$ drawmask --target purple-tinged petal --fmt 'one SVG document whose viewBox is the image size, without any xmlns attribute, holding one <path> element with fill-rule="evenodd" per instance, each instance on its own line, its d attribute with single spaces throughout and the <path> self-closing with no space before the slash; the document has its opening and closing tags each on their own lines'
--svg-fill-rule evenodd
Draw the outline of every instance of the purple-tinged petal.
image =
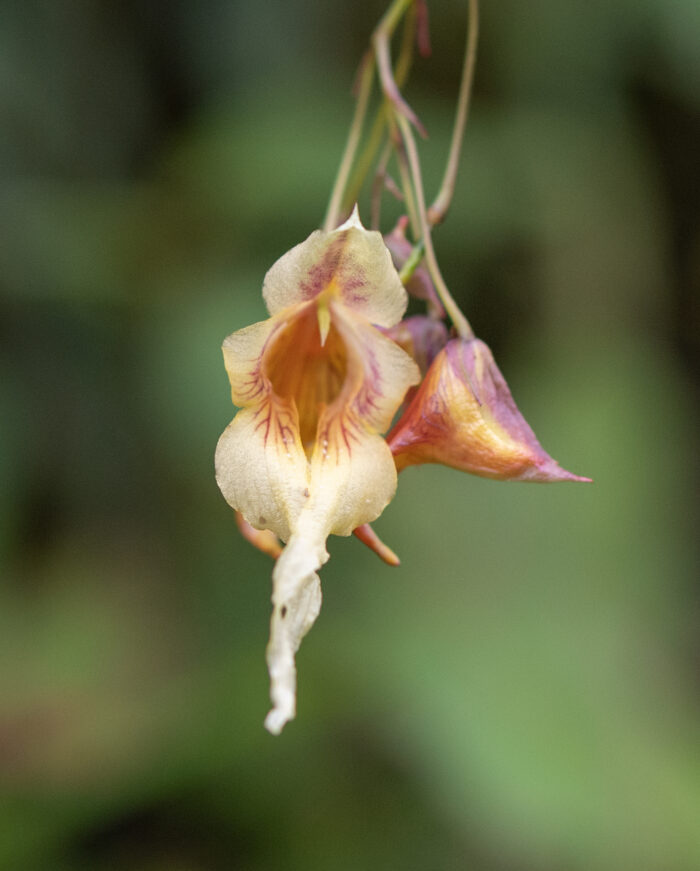
<svg viewBox="0 0 700 871">
<path fill-rule="evenodd" d="M 562 469 L 544 450 L 517 407 L 488 346 L 478 339 L 452 339 L 437 356 L 413 399 L 387 439 L 393 452 L 398 469 L 422 463 L 441 463 L 476 475 L 503 480 L 539 482 L 591 481 Z"/>
</svg>

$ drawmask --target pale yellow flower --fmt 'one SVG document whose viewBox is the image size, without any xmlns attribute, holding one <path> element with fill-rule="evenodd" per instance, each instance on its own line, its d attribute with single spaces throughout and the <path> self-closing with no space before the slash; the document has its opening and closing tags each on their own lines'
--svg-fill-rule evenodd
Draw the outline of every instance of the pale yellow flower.
<svg viewBox="0 0 700 871">
<path fill-rule="evenodd" d="M 419 370 L 409 355 L 376 327 L 391 328 L 400 321 L 408 300 L 380 233 L 363 229 L 356 211 L 344 225 L 328 233 L 318 231 L 281 257 L 266 274 L 262 291 L 271 318 L 233 333 L 224 341 L 223 350 L 234 402 L 240 409 L 219 440 L 216 453 L 216 476 L 224 497 L 255 530 L 266 530 L 286 543 L 273 570 L 273 610 L 267 655 L 273 706 L 265 721 L 269 731 L 277 734 L 296 713 L 296 674 L 294 657 L 302 639 L 319 614 L 322 595 L 317 571 L 327 560 L 326 540 L 330 534 L 345 535 L 377 518 L 395 494 L 397 474 L 391 451 L 381 435 L 389 426 L 409 387 L 419 382 Z"/>
</svg>

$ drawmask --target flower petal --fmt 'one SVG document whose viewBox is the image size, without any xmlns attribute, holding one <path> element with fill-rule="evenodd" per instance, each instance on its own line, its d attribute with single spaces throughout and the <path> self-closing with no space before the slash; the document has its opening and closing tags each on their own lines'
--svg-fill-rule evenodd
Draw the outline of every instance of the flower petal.
<svg viewBox="0 0 700 871">
<path fill-rule="evenodd" d="M 411 403 L 388 437 L 399 470 L 411 465 L 431 462 L 440 463 L 484 477 L 532 482 L 589 481 L 563 469 L 545 452 L 517 407 L 488 346 L 480 340 L 453 339 L 437 357 Z"/>
<path fill-rule="evenodd" d="M 400 320 L 407 306 L 407 297 L 380 232 L 367 230 L 361 225 L 356 209 L 347 222 L 331 232 L 315 231 L 309 237 L 282 256 L 269 270 L 264 280 L 263 295 L 270 314 L 274 315 L 293 305 L 310 300 L 326 292 L 333 294 L 346 306 L 360 314 L 371 323 L 386 327 L 392 326 Z"/>
<path fill-rule="evenodd" d="M 265 724 L 275 734 L 295 715 L 296 677 L 294 654 L 318 614 L 322 600 L 317 570 L 327 561 L 326 540 L 329 534 L 344 535 L 378 517 L 395 493 L 397 472 L 390 449 L 380 434 L 387 429 L 408 388 L 420 379 L 419 369 L 407 353 L 334 295 L 322 301 L 328 312 L 322 323 L 316 301 L 297 304 L 262 322 L 233 334 L 224 342 L 224 355 L 232 389 L 232 399 L 242 408 L 221 437 L 216 454 L 217 481 L 228 502 L 256 529 L 268 530 L 287 543 L 273 569 L 273 611 L 267 656 L 273 705 Z"/>
<path fill-rule="evenodd" d="M 291 399 L 275 395 L 263 370 L 264 351 L 286 324 L 286 317 L 277 317 L 251 326 L 229 336 L 224 342 L 224 358 L 231 383 L 233 400 L 241 409 L 219 439 L 215 460 L 217 481 L 226 500 L 256 529 L 268 529 L 285 542 L 291 534 L 291 527 L 307 499 L 309 474 L 308 466 L 299 433 L 297 409 Z"/>
<path fill-rule="evenodd" d="M 386 564 L 396 567 L 400 565 L 400 560 L 396 553 L 387 545 L 381 540 L 370 524 L 364 524 L 354 529 L 353 534 L 370 549 L 376 553 Z"/>
<path fill-rule="evenodd" d="M 303 638 L 314 623 L 320 611 L 322 598 L 319 576 L 310 567 L 314 562 L 312 554 L 302 539 L 297 537 L 290 540 L 276 564 L 273 573 L 273 610 L 266 656 L 271 683 L 270 694 L 273 707 L 266 716 L 265 727 L 273 734 L 279 734 L 286 723 L 296 716 L 296 676 L 295 655 Z"/>
</svg>

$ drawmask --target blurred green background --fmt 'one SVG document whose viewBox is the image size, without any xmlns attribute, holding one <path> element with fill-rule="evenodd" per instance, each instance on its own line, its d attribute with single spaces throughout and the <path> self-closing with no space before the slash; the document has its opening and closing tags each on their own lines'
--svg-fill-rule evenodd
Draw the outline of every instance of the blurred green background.
<svg viewBox="0 0 700 871">
<path fill-rule="evenodd" d="M 699 0 L 485 1 L 474 105 L 454 207 L 435 241 L 446 278 L 481 337 L 491 344 L 521 408 L 547 449 L 565 466 L 595 479 L 594 486 L 508 486 L 429 466 L 409 470 L 376 529 L 402 556 L 403 567 L 392 571 L 354 540 L 332 539 L 321 616 L 300 651 L 299 716 L 278 739 L 263 731 L 271 563 L 241 540 L 213 478 L 213 447 L 233 413 L 220 351 L 223 336 L 265 315 L 259 289 L 267 267 L 320 223 L 351 115 L 353 71 L 383 3 L 298 0 L 124 0 L 3 0 L 0 33 L 0 286 L 0 868 L 15 871 L 152 871 L 422 869 L 441 871 L 692 871 L 700 867 L 700 753 L 697 407 L 700 264 L 700 14 Z M 431 132 L 422 149 L 428 194 L 434 194 L 445 159 L 464 39 L 465 2 L 431 3 L 433 59 L 418 61 L 406 94 Z"/>
</svg>

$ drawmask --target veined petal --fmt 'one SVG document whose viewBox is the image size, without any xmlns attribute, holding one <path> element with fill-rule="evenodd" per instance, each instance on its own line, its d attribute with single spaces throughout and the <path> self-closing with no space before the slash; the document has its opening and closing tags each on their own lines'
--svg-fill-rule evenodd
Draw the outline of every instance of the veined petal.
<svg viewBox="0 0 700 871">
<path fill-rule="evenodd" d="M 372 432 L 381 433 L 387 429 L 408 388 L 420 381 L 420 370 L 405 350 L 355 313 L 335 303 L 332 308 L 334 322 L 348 350 L 348 375 L 341 394 L 329 411 L 329 417 L 336 416 L 341 409 L 345 409 L 356 424 Z"/>
<path fill-rule="evenodd" d="M 390 449 L 380 434 L 387 429 L 408 388 L 419 381 L 420 372 L 408 354 L 334 294 L 286 308 L 267 320 L 233 334 L 223 343 L 234 403 L 242 407 L 220 439 L 216 456 L 217 481 L 228 502 L 256 529 L 268 530 L 287 543 L 273 569 L 273 611 L 267 656 L 273 706 L 265 725 L 276 734 L 295 713 L 296 674 L 294 654 L 320 611 L 321 595 L 317 571 L 327 561 L 326 540 L 329 534 L 349 535 L 355 528 L 377 518 L 396 492 L 396 469 Z M 318 316 L 322 301 L 325 318 Z"/>
<path fill-rule="evenodd" d="M 236 521 L 241 535 L 255 547 L 262 552 L 276 560 L 282 552 L 282 547 L 277 537 L 268 529 L 260 530 L 255 528 L 249 523 L 245 519 L 240 511 L 236 511 Z"/>
<path fill-rule="evenodd" d="M 223 346 L 225 362 L 231 384 L 233 400 L 241 409 L 219 439 L 215 460 L 217 482 L 226 500 L 256 529 L 270 530 L 284 542 L 289 538 L 293 524 L 307 498 L 309 477 L 308 466 L 299 434 L 298 414 L 292 399 L 275 395 L 263 366 L 265 352 L 287 323 L 287 318 L 281 316 L 255 324 L 229 336 Z"/>
<path fill-rule="evenodd" d="M 354 529 L 353 534 L 369 548 L 374 552 L 387 564 L 396 567 L 400 565 L 400 560 L 396 553 L 387 545 L 382 541 L 373 529 L 370 524 L 364 524 Z"/>
<path fill-rule="evenodd" d="M 506 480 L 541 482 L 572 481 L 588 481 L 561 468 L 544 450 L 515 404 L 507 384 L 496 364 L 488 346 L 480 340 L 453 339 L 435 359 L 413 400 L 388 437 L 399 470 L 411 465 L 425 463 L 440 463 L 481 476 Z"/>
<path fill-rule="evenodd" d="M 356 209 L 347 222 L 331 232 L 316 231 L 281 257 L 266 274 L 263 287 L 263 295 L 270 314 L 274 315 L 293 305 L 311 300 L 325 293 L 329 293 L 371 323 L 385 327 L 391 327 L 400 320 L 407 306 L 407 297 L 380 232 L 367 230 L 361 225 Z"/>
</svg>

